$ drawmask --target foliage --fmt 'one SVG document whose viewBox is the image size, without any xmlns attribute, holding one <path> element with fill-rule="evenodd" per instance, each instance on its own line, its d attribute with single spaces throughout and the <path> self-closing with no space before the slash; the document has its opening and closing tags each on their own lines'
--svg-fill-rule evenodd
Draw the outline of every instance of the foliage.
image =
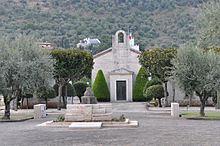
<svg viewBox="0 0 220 146">
<path fill-rule="evenodd" d="M 54 63 L 55 70 L 54 74 L 56 79 L 62 79 L 60 78 L 67 79 L 71 79 L 73 82 L 78 80 L 85 76 L 86 75 L 90 74 L 92 69 L 93 64 L 93 60 L 92 56 L 89 52 L 77 49 L 55 49 L 51 51 L 52 58 L 53 57 L 56 61 L 55 65 Z"/>
<path fill-rule="evenodd" d="M 55 93 L 54 89 L 50 88 L 52 89 L 48 89 L 48 87 L 46 88 L 47 87 L 43 87 L 39 88 L 39 90 L 37 92 L 37 97 L 42 99 L 53 98 L 55 97 Z"/>
<path fill-rule="evenodd" d="M 43 99 L 44 99 L 46 103 L 46 107 L 47 107 L 47 103 L 48 99 L 55 98 L 56 97 L 55 90 L 53 88 L 49 87 L 41 87 L 37 90 L 36 94 L 38 98 Z"/>
<path fill-rule="evenodd" d="M 10 119 L 10 109 L 9 105 L 11 100 L 15 98 L 19 95 L 20 91 L 22 91 L 22 94 L 32 94 L 38 89 L 42 86 L 49 86 L 52 80 L 53 62 L 49 54 L 46 50 L 41 49 L 36 42 L 38 41 L 32 37 L 24 36 L 19 36 L 14 39 L 4 38 L 0 40 L 0 82 L 1 92 L 3 93 L 5 104 L 5 117 Z"/>
<path fill-rule="evenodd" d="M 65 118 L 64 115 L 59 115 L 56 119 L 56 120 L 53 121 L 55 122 L 64 122 Z"/>
<path fill-rule="evenodd" d="M 177 55 L 176 59 L 173 60 L 174 69 L 173 71 L 173 75 L 182 89 L 183 89 L 188 93 L 196 92 L 196 93 L 200 98 L 201 103 L 200 114 L 201 116 L 205 116 L 204 110 L 205 106 L 205 103 L 213 91 L 218 89 L 217 88 L 219 87 L 220 79 L 220 56 L 217 55 L 211 50 L 205 53 L 204 52 L 203 50 L 189 45 L 190 46 L 185 46 L 184 48 L 178 49 Z"/>
<path fill-rule="evenodd" d="M 144 89 L 144 91 L 151 86 L 156 85 L 162 85 L 162 84 L 161 80 L 157 78 L 154 78 L 146 82 Z"/>
<path fill-rule="evenodd" d="M 160 99 L 164 97 L 164 89 L 162 85 L 154 85 L 152 86 L 151 86 L 145 90 L 144 95 L 146 97 L 147 101 L 149 101 L 153 99 L 154 98 L 158 99 L 159 100 L 159 104 L 161 108 L 161 104 Z"/>
<path fill-rule="evenodd" d="M 133 90 L 133 100 L 136 101 L 145 101 L 145 97 L 143 95 L 143 90 L 145 85 L 147 81 L 146 73 L 144 68 L 142 67 L 141 67 L 137 75 L 135 83 Z"/>
<path fill-rule="evenodd" d="M 59 102 L 58 107 L 59 111 L 61 108 L 61 104 L 62 88 L 65 84 L 69 83 L 69 82 L 71 79 L 73 83 L 74 82 L 78 80 L 87 75 L 88 77 L 91 73 L 91 72 L 93 65 L 93 58 L 91 54 L 89 52 L 77 49 L 55 49 L 51 51 L 51 54 L 52 56 L 56 61 L 54 65 L 55 70 L 54 72 L 54 76 L 59 87 L 58 86 L 58 90 Z"/>
<path fill-rule="evenodd" d="M 211 0 L 202 5 L 202 6 L 200 9 L 197 22 L 197 27 L 201 29 L 199 29 L 200 34 L 199 34 L 197 39 L 199 40 L 198 42 L 198 46 L 203 48 L 212 47 L 219 47 L 220 33 L 220 27 L 219 29 L 220 21 L 220 17 L 219 19 L 220 11 L 220 1 L 215 0 Z"/>
<path fill-rule="evenodd" d="M 166 82 L 167 79 L 166 72 L 169 71 L 169 68 L 172 67 L 171 60 L 175 57 L 176 53 L 176 49 L 164 49 L 154 48 L 156 49 L 146 50 L 140 55 L 139 60 L 141 65 L 150 73 L 152 77 L 156 77 L 160 79 L 162 82 Z"/>
<path fill-rule="evenodd" d="M 79 97 L 83 96 L 85 91 L 86 91 L 86 89 L 88 86 L 88 84 L 84 82 L 80 81 L 73 84 L 73 85 L 75 89 L 77 97 L 78 96 Z"/>
<path fill-rule="evenodd" d="M 102 70 L 99 70 L 96 77 L 92 87 L 92 89 L 94 93 L 95 97 L 97 97 L 97 100 L 100 101 L 110 101 L 110 94 L 108 86 L 103 73 Z"/>
<path fill-rule="evenodd" d="M 68 84 L 62 87 L 62 97 L 66 96 L 65 93 L 65 89 L 67 85 L 67 96 L 72 96 L 72 97 L 76 95 L 76 92 L 74 86 L 72 84 L 68 83 Z M 55 91 L 55 95 L 58 96 L 58 86 L 59 88 L 58 84 L 55 84 L 53 87 Z"/>
<path fill-rule="evenodd" d="M 208 0 L 128 0 L 114 0 L 110 1 L 102 0 L 85 1 L 79 0 L 43 0 L 39 1 L 27 0 L 12 0 L 14 1 L 0 0 L 0 16 L 1 22 L 0 29 L 3 34 L 9 34 L 13 37 L 15 33 L 30 34 L 42 39 L 44 41 L 53 42 L 56 48 L 64 48 L 75 47 L 79 40 L 87 37 L 100 39 L 102 46 L 94 48 L 94 53 L 98 52 L 111 46 L 111 35 L 115 33 L 118 29 L 130 30 L 137 38 L 138 43 L 142 49 L 156 47 L 176 47 L 186 42 L 195 41 L 197 28 L 193 25 L 193 21 L 198 12 L 198 6 Z"/>
<path fill-rule="evenodd" d="M 163 49 L 155 48 L 157 49 L 146 50 L 140 55 L 139 60 L 140 64 L 146 69 L 144 70 L 148 70 L 148 71 L 152 77 L 156 77 L 160 79 L 165 85 L 165 93 L 168 93 L 167 90 L 167 82 L 170 75 L 169 73 L 172 67 L 171 61 L 176 55 L 176 49 L 171 49 L 173 48 L 167 49 Z M 168 96 L 169 95 L 165 94 L 165 97 L 166 105 L 168 105 Z"/>
</svg>

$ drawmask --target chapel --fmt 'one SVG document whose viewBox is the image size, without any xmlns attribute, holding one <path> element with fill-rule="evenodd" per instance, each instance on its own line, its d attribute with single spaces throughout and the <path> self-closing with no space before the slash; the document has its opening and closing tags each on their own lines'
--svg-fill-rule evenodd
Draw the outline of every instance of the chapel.
<svg viewBox="0 0 220 146">
<path fill-rule="evenodd" d="M 109 88 L 111 100 L 111 102 L 120 101 L 132 101 L 132 95 L 133 87 L 135 82 L 136 76 L 141 66 L 139 62 L 138 56 L 142 53 L 139 50 L 139 46 L 134 44 L 134 38 L 131 33 L 126 34 L 126 32 L 122 30 L 118 30 L 112 38 L 112 47 L 109 48 L 93 56 L 94 58 L 94 64 L 92 72 L 92 83 L 95 80 L 98 70 L 102 70 L 103 72 Z"/>
</svg>

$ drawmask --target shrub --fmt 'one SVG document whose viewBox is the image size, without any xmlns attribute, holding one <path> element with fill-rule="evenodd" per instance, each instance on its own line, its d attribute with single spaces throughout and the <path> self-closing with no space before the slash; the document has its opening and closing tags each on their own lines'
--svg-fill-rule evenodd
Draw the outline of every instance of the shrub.
<svg viewBox="0 0 220 146">
<path fill-rule="evenodd" d="M 110 101 L 110 94 L 105 78 L 103 73 L 102 70 L 99 70 L 97 74 L 96 78 L 93 84 L 92 89 L 94 93 L 94 94 L 97 98 L 98 101 L 102 101 L 107 102 L 105 101 Z"/>
<path fill-rule="evenodd" d="M 85 91 L 86 91 L 87 86 L 88 87 L 87 83 L 80 81 L 77 82 L 73 84 L 73 85 L 76 92 L 76 95 L 79 97 L 83 96 Z"/>
<path fill-rule="evenodd" d="M 150 86 L 149 89 L 148 87 L 144 93 L 145 98 L 146 96 L 147 101 L 149 101 L 153 99 L 154 98 L 159 100 L 159 106 L 162 107 L 160 99 L 164 97 L 164 89 L 162 85 L 152 85 L 154 86 Z"/>
<path fill-rule="evenodd" d="M 59 115 L 56 119 L 56 120 L 53 121 L 55 122 L 64 122 L 65 118 L 64 115 Z"/>
<path fill-rule="evenodd" d="M 73 84 L 72 86 L 69 82 L 66 86 L 63 86 L 62 91 L 62 95 L 64 98 L 65 94 L 65 88 L 67 85 L 67 96 L 75 96 L 76 94 L 76 92 L 73 86 Z M 54 87 L 53 87 L 56 93 L 56 96 L 58 96 L 58 86 L 59 88 L 58 84 L 55 84 Z"/>
<path fill-rule="evenodd" d="M 147 81 L 142 92 L 144 94 L 149 87 L 155 85 L 162 85 L 162 84 L 161 80 L 157 78 L 153 78 L 152 80 Z"/>
<path fill-rule="evenodd" d="M 142 67 L 141 67 L 137 75 L 135 84 L 133 90 L 133 101 L 145 101 L 146 99 L 143 95 L 143 90 L 147 81 L 146 77 L 146 73 L 144 68 Z"/>
</svg>

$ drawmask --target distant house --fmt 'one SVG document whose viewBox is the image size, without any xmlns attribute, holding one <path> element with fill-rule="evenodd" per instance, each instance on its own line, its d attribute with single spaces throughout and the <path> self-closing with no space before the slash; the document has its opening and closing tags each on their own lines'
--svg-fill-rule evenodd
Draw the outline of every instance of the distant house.
<svg viewBox="0 0 220 146">
<path fill-rule="evenodd" d="M 96 46 L 100 44 L 101 44 L 100 40 L 96 38 L 94 39 L 86 38 L 82 40 L 79 40 L 81 41 L 77 44 L 77 48 L 86 48 L 90 46 Z"/>
<path fill-rule="evenodd" d="M 44 43 L 39 43 L 40 47 L 47 49 L 53 49 L 53 47 L 51 43 L 47 42 L 42 42 Z"/>
</svg>

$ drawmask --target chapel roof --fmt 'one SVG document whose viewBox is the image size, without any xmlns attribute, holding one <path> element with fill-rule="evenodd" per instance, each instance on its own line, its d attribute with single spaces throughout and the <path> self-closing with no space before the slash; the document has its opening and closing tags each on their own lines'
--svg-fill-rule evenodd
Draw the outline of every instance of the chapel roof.
<svg viewBox="0 0 220 146">
<path fill-rule="evenodd" d="M 97 58 L 108 53 L 112 51 L 112 48 L 108 48 L 110 49 L 107 49 L 98 53 L 94 55 L 93 54 L 93 58 Z M 140 51 L 130 48 L 130 51 L 135 52 L 133 53 L 141 54 L 141 51 Z"/>
</svg>

